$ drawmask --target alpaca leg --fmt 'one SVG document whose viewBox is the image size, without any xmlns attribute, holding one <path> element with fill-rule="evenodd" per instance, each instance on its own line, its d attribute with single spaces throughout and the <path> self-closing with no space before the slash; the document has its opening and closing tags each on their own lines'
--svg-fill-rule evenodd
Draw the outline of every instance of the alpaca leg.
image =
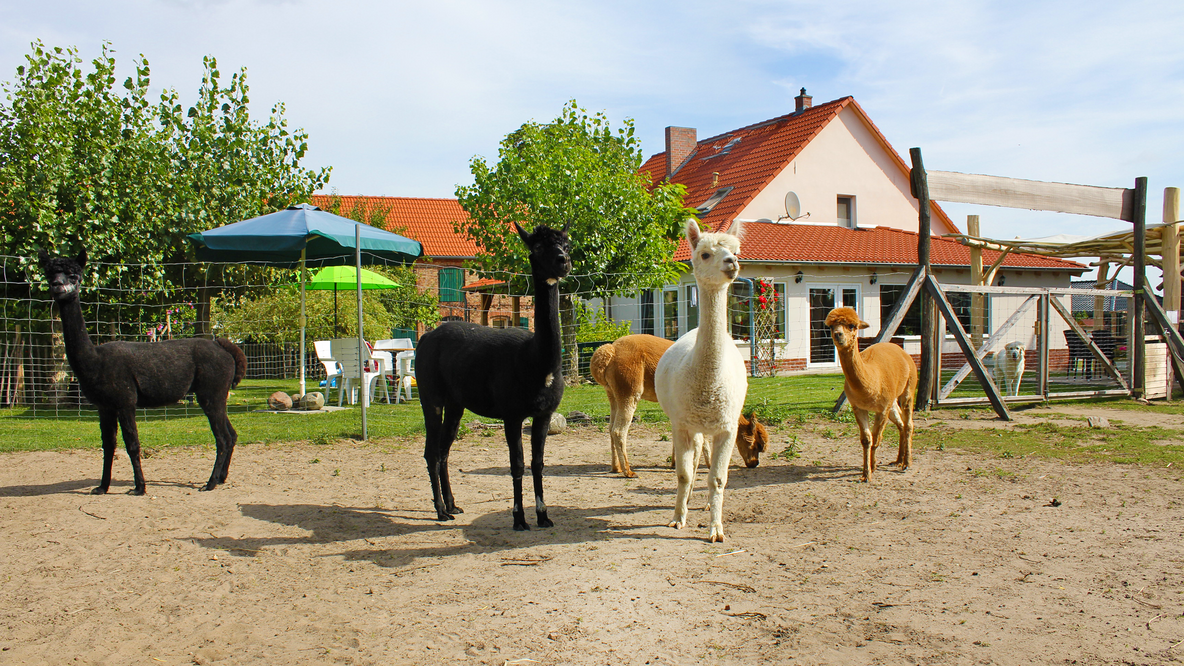
<svg viewBox="0 0 1184 666">
<path fill-rule="evenodd" d="M 722 522 L 722 507 L 724 491 L 727 483 L 731 454 L 736 435 L 734 429 L 715 434 L 711 447 L 712 462 L 708 478 L 708 501 L 710 508 L 710 523 L 709 542 L 724 542 L 725 538 Z"/>
<path fill-rule="evenodd" d="M 689 496 L 691 492 L 696 472 L 696 456 L 694 439 L 688 431 L 676 427 L 673 432 L 674 460 L 676 470 L 677 488 L 673 520 L 667 525 L 680 530 L 685 526 L 688 510 Z"/>
<path fill-rule="evenodd" d="M 868 411 L 853 407 L 853 413 L 858 426 L 860 430 L 860 439 L 863 450 L 862 473 L 861 481 L 869 482 L 871 474 L 870 459 L 872 437 L 868 422 Z"/>
<path fill-rule="evenodd" d="M 901 407 L 900 442 L 899 447 L 903 454 L 903 460 L 900 468 L 902 471 L 911 467 L 911 443 L 914 429 L 912 397 L 911 393 L 901 399 Z"/>
<path fill-rule="evenodd" d="M 887 417 L 898 429 L 900 433 L 898 448 L 897 458 L 892 464 L 898 466 L 901 471 L 907 468 L 909 455 L 907 449 L 907 440 L 904 433 L 904 423 L 899 405 L 894 401 L 887 411 Z"/>
<path fill-rule="evenodd" d="M 104 409 L 99 411 L 100 428 L 103 453 L 103 471 L 99 486 L 91 490 L 91 494 L 103 494 L 107 493 L 111 482 L 113 461 L 117 443 L 118 420 L 115 411 Z"/>
<path fill-rule="evenodd" d="M 704 437 L 702 433 L 696 433 L 694 436 L 694 442 L 696 453 L 696 471 L 701 464 L 709 468 L 712 466 L 713 453 L 710 447 L 706 445 Z"/>
<path fill-rule="evenodd" d="M 135 419 L 135 407 L 122 410 L 118 413 L 119 424 L 126 450 L 132 465 L 133 472 L 134 488 L 127 493 L 133 495 L 143 495 L 146 491 L 146 483 L 142 472 L 140 456 L 140 444 L 137 425 Z"/>
<path fill-rule="evenodd" d="M 463 513 L 462 509 L 456 505 L 451 488 L 449 472 L 449 460 L 451 447 L 455 441 L 464 412 L 464 408 L 456 404 L 445 408 L 441 445 L 442 443 L 439 470 L 440 489 L 445 511 L 451 516 Z"/>
<path fill-rule="evenodd" d="M 619 454 L 620 449 L 619 442 L 618 423 L 619 421 L 621 408 L 613 393 L 606 390 L 610 405 L 609 431 L 610 439 L 611 471 L 614 473 L 622 472 Z"/>
<path fill-rule="evenodd" d="M 536 519 L 539 527 L 551 527 L 555 524 L 548 518 L 546 505 L 544 501 L 543 486 L 544 453 L 546 440 L 550 425 L 551 418 L 548 414 L 546 418 L 537 418 L 533 420 L 531 432 L 532 454 L 532 461 L 531 465 L 536 506 Z M 628 469 L 626 460 L 626 469 Z"/>
<path fill-rule="evenodd" d="M 437 511 L 437 519 L 443 521 L 453 519 L 453 514 L 448 511 L 444 498 L 443 481 L 441 477 L 441 470 L 446 464 L 445 428 L 443 422 L 443 407 L 431 405 L 426 401 L 421 401 L 421 405 L 424 416 L 426 437 L 424 455 L 428 470 L 432 490 L 434 507 Z"/>
<path fill-rule="evenodd" d="M 615 447 L 614 454 L 614 460 L 619 459 L 620 467 L 619 471 L 627 478 L 636 478 L 636 473 L 632 470 L 628 461 L 627 450 L 628 435 L 632 420 L 639 400 L 638 396 L 629 396 L 620 401 L 618 416 L 615 420 L 613 427 L 612 438 Z"/>
<path fill-rule="evenodd" d="M 219 484 L 224 482 L 228 472 L 229 460 L 236 435 L 227 418 L 225 404 L 220 404 L 215 400 L 208 400 L 199 395 L 198 401 L 206 415 L 215 439 L 216 449 L 216 456 L 211 475 L 206 485 L 199 490 L 206 491 L 212 490 Z"/>
<path fill-rule="evenodd" d="M 510 465 L 514 493 L 513 508 L 513 530 L 518 531 L 525 531 L 530 529 L 528 524 L 526 523 L 522 499 L 522 484 L 525 466 L 522 445 L 522 428 L 523 420 L 505 420 L 505 432 L 509 451 Z M 534 426 L 532 424 L 532 440 Z"/>
<path fill-rule="evenodd" d="M 870 472 L 874 472 L 876 468 L 876 453 L 882 439 L 883 432 L 888 422 L 888 418 L 883 410 L 875 414 L 874 421 L 872 428 L 872 439 L 869 458 Z"/>
</svg>

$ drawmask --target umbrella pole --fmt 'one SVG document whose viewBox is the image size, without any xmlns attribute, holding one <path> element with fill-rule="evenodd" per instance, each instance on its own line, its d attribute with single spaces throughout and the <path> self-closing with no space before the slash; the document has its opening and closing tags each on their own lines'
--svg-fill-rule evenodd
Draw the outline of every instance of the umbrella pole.
<svg viewBox="0 0 1184 666">
<path fill-rule="evenodd" d="M 337 299 L 337 285 L 335 281 L 333 285 L 334 299 L 334 336 L 340 336 L 338 322 Z"/>
<path fill-rule="evenodd" d="M 357 316 L 358 348 L 359 360 L 363 357 L 364 334 L 363 329 L 363 310 L 361 276 L 361 262 L 360 239 L 361 229 L 360 225 L 355 225 L 355 253 L 357 284 Z M 362 370 L 360 380 L 362 431 L 363 442 L 368 441 L 367 422 L 368 384 L 365 380 L 365 372 Z"/>
<path fill-rule="evenodd" d="M 302 248 L 300 263 L 300 326 L 301 330 L 300 339 L 300 379 L 299 386 L 301 395 L 306 394 L 306 339 L 305 330 L 306 326 L 305 293 L 305 254 L 306 250 Z"/>
</svg>

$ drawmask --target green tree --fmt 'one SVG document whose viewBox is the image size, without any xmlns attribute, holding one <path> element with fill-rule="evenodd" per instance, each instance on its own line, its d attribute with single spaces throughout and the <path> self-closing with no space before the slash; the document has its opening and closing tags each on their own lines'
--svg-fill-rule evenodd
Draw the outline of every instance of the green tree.
<svg viewBox="0 0 1184 666">
<path fill-rule="evenodd" d="M 597 297 L 659 286 L 676 278 L 683 266 L 671 259 L 683 220 L 692 212 L 683 205 L 684 186 L 665 182 L 650 190 L 647 178 L 639 172 L 643 155 L 630 118 L 614 131 L 604 113 L 590 115 L 573 100 L 565 105 L 559 117 L 550 123 L 527 122 L 501 141 L 498 163 L 491 168 L 480 155 L 469 162 L 475 184 L 457 187 L 456 194 L 468 218 L 456 223 L 456 231 L 473 237 L 479 249 L 473 269 L 483 276 L 507 280 L 515 292 L 526 293 L 530 287 L 528 256 L 511 223 L 517 221 L 529 230 L 540 223 L 557 229 L 568 225 L 572 246 L 573 275 L 564 281 L 561 308 L 565 347 L 569 351 L 570 377 L 575 377 L 575 324 L 571 293 Z"/>
<path fill-rule="evenodd" d="M 148 297 L 160 299 L 179 290 L 205 286 L 206 304 L 210 289 L 219 287 L 200 269 L 184 265 L 189 255 L 185 234 L 263 214 L 306 199 L 328 181 L 330 169 L 308 170 L 298 164 L 307 149 L 307 134 L 288 129 L 281 104 L 274 106 L 266 123 L 251 120 L 245 68 L 232 76 L 229 86 L 222 87 L 215 59 L 208 56 L 197 102 L 185 110 L 175 89 L 166 90 L 154 106 L 147 98 L 150 76 L 148 60 L 141 56 L 131 77 L 117 91 L 113 51 L 107 43 L 86 72 L 76 48 L 47 48 L 38 40 L 12 83 L 2 84 L 6 102 L 0 105 L 0 253 L 32 258 L 42 248 L 53 253 L 74 253 L 84 243 L 91 258 L 87 283 L 120 299 L 129 296 L 116 291 L 128 262 L 152 266 L 151 284 L 140 285 Z M 218 271 L 218 275 L 234 280 L 234 271 Z"/>
</svg>

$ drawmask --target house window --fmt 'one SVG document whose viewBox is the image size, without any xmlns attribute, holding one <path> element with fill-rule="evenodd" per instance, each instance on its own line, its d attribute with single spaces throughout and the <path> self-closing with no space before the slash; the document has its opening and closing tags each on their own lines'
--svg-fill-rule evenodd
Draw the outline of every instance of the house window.
<svg viewBox="0 0 1184 666">
<path fill-rule="evenodd" d="M 880 298 L 881 320 L 882 324 L 886 323 L 897 301 L 903 297 L 906 285 L 886 285 L 880 284 Z M 921 299 L 918 295 L 910 306 L 894 335 L 921 335 L 921 314 L 920 305 Z"/>
<path fill-rule="evenodd" d="M 854 197 L 848 196 L 839 196 L 837 199 L 837 222 L 840 227 L 855 229 L 855 218 Z"/>
<path fill-rule="evenodd" d="M 776 318 L 778 331 L 775 337 L 781 339 L 788 340 L 788 332 L 789 330 L 787 318 L 786 299 L 786 283 L 774 283 L 774 288 L 777 298 L 777 311 Z"/>
<path fill-rule="evenodd" d="M 463 270 L 459 268 L 443 268 L 438 271 L 438 284 L 439 300 L 446 303 L 455 302 L 462 302 L 465 300 L 462 288 L 464 283 Z"/>
<path fill-rule="evenodd" d="M 662 306 L 663 310 L 663 337 L 669 340 L 675 340 L 679 337 L 678 314 L 678 292 L 677 287 L 669 289 L 663 290 L 662 294 L 663 300 Z"/>
<path fill-rule="evenodd" d="M 698 294 L 697 285 L 686 285 L 686 301 L 687 305 L 686 312 L 686 329 L 689 331 L 698 328 L 699 311 Z"/>
<path fill-rule="evenodd" d="M 508 328 L 510 323 L 510 319 L 506 317 L 496 317 L 491 319 L 490 324 L 491 327 L 501 329 Z"/>
<path fill-rule="evenodd" d="M 655 313 L 654 294 L 653 290 L 643 290 L 640 297 L 641 319 L 641 333 L 646 334 L 653 335 L 655 331 Z"/>
<path fill-rule="evenodd" d="M 728 305 L 728 311 L 731 335 L 733 339 L 749 340 L 751 333 L 750 304 L 751 287 L 750 283 L 738 280 L 732 283 L 729 290 Z"/>
</svg>

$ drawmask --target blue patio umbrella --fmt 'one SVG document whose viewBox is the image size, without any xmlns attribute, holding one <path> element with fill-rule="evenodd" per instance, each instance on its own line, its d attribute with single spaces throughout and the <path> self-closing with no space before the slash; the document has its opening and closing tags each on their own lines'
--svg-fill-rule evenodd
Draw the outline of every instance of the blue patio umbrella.
<svg viewBox="0 0 1184 666">
<path fill-rule="evenodd" d="M 309 204 L 299 204 L 277 212 L 188 235 L 199 261 L 231 263 L 258 263 L 271 266 L 301 269 L 301 359 L 305 355 L 304 316 L 305 266 L 309 263 L 324 266 L 356 265 L 396 262 L 411 263 L 423 254 L 422 244 L 409 238 L 331 213 Z M 358 286 L 359 345 L 361 343 L 361 285 Z M 304 362 L 301 366 L 300 391 L 305 391 Z M 363 429 L 365 425 L 365 404 L 363 400 Z"/>
</svg>

